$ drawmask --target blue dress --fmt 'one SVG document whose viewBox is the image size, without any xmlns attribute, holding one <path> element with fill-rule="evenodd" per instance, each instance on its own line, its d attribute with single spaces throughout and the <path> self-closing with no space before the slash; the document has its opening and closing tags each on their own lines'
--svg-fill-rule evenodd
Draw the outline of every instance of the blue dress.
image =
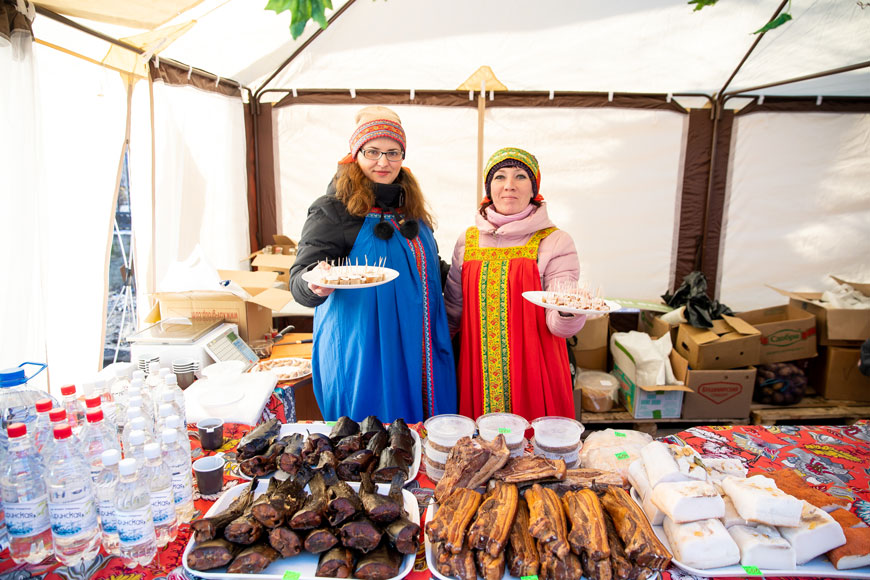
<svg viewBox="0 0 870 580">
<path fill-rule="evenodd" d="M 348 258 L 351 264 L 375 264 L 384 257 L 386 266 L 400 272 L 395 280 L 372 288 L 336 290 L 315 310 L 312 364 L 314 393 L 325 420 L 334 420 L 343 415 L 360 422 L 369 415 L 375 415 L 385 423 L 401 417 L 411 424 L 441 413 L 455 413 L 457 409 L 455 368 L 442 293 L 439 258 L 431 229 L 420 222 L 419 235 L 412 241 L 400 234 L 395 215 L 388 213 L 384 218 L 394 229 L 392 237 L 386 241 L 374 236 L 374 226 L 382 219 L 379 210 L 373 210 L 366 217 Z"/>
</svg>

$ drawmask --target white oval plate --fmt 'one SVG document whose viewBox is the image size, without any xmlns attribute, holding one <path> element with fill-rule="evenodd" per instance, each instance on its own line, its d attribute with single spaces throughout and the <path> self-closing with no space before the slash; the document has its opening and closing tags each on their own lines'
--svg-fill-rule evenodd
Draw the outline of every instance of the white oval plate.
<svg viewBox="0 0 870 580">
<path fill-rule="evenodd" d="M 303 551 L 298 555 L 291 558 L 281 558 L 271 563 L 263 572 L 256 574 L 230 574 L 226 572 L 227 566 L 206 571 L 193 570 L 188 565 L 188 555 L 195 546 L 193 536 L 190 537 L 183 554 L 183 565 L 186 571 L 196 577 L 215 579 L 242 579 L 283 580 L 287 571 L 299 572 L 299 580 L 318 580 L 315 575 L 320 555 Z M 204 517 L 210 517 L 219 513 L 228 507 L 233 500 L 249 488 L 250 483 L 242 483 L 228 490 L 213 504 Z M 412 523 L 420 524 L 419 505 L 414 495 L 403 488 L 404 507 Z M 389 580 L 395 580 L 403 578 L 411 572 L 414 565 L 415 555 L 405 555 L 398 575 Z M 269 485 L 268 480 L 262 479 L 258 483 L 255 497 L 265 492 Z M 378 493 L 386 495 L 390 489 L 390 484 L 376 484 Z M 360 483 L 348 482 L 351 487 L 358 491 Z"/>
<path fill-rule="evenodd" d="M 536 305 L 549 309 L 567 313 L 584 314 L 596 316 L 600 316 L 608 313 L 622 309 L 621 305 L 614 301 L 605 299 L 605 303 L 610 308 L 607 310 L 599 310 L 577 309 L 566 306 L 556 305 L 544 302 L 542 299 L 547 292 L 543 291 L 527 291 L 522 294 L 523 298 Z"/>
<path fill-rule="evenodd" d="M 306 272 L 302 274 L 302 279 L 310 283 L 324 288 L 341 289 L 358 289 L 374 287 L 390 282 L 399 276 L 399 272 L 390 268 L 382 268 L 385 278 L 383 281 L 372 283 L 347 285 L 333 284 L 326 284 L 321 282 L 321 278 L 320 271 L 316 269 Z"/>
</svg>

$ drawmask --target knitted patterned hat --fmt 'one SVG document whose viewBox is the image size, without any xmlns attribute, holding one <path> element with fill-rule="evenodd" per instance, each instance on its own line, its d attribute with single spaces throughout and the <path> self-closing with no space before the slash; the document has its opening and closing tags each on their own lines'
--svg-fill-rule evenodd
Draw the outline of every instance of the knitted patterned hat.
<svg viewBox="0 0 870 580">
<path fill-rule="evenodd" d="M 533 155 L 526 151 L 518 148 L 508 147 L 500 149 L 493 154 L 489 159 L 484 170 L 486 193 L 488 198 L 491 195 L 490 190 L 491 182 L 495 173 L 500 169 L 504 167 L 519 167 L 525 170 L 532 181 L 532 188 L 535 195 L 535 200 L 540 201 L 543 199 L 538 192 L 540 187 L 541 175 L 537 160 Z"/>
<path fill-rule="evenodd" d="M 398 116 L 395 112 L 388 108 L 380 106 L 370 106 L 359 111 L 355 118 L 357 127 L 350 139 L 350 158 L 355 158 L 361 147 L 369 141 L 383 137 L 387 137 L 399 143 L 404 153 L 406 149 L 406 136 Z"/>
</svg>

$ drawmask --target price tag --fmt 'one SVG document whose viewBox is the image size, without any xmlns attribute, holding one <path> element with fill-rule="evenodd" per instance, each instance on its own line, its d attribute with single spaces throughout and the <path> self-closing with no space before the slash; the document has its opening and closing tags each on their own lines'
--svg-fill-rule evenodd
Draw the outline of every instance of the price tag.
<svg viewBox="0 0 870 580">
<path fill-rule="evenodd" d="M 503 434 L 509 434 L 511 433 L 511 429 L 509 428 L 499 428 L 498 431 L 498 433 Z"/>
<path fill-rule="evenodd" d="M 529 576 L 524 576 L 520 577 L 520 580 L 538 580 L 538 576 L 536 575 L 531 575 Z"/>
<path fill-rule="evenodd" d="M 626 434 L 622 432 L 617 431 L 613 433 L 616 437 L 620 437 L 625 438 L 626 436 Z"/>
<path fill-rule="evenodd" d="M 620 460 L 626 460 L 630 457 L 628 453 L 624 451 L 623 451 L 616 454 L 615 455 L 616 458 Z"/>
<path fill-rule="evenodd" d="M 336 421 L 326 421 L 326 425 L 330 426 L 334 426 L 336 423 Z"/>
<path fill-rule="evenodd" d="M 747 575 L 754 576 L 762 576 L 762 573 L 758 567 L 752 566 L 742 566 Z"/>
<path fill-rule="evenodd" d="M 282 580 L 299 580 L 301 573 L 299 572 L 294 571 L 286 570 L 282 576 Z"/>
</svg>

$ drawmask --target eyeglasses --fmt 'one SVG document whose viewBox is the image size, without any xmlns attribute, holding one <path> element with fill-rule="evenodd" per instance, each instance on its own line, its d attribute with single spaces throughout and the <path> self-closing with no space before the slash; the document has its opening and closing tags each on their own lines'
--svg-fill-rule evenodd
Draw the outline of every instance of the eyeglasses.
<svg viewBox="0 0 870 580">
<path fill-rule="evenodd" d="M 374 149 L 362 149 L 363 157 L 369 160 L 379 160 L 382 156 L 386 156 L 387 160 L 394 162 L 404 159 L 404 152 L 399 150 L 381 151 Z"/>
</svg>

